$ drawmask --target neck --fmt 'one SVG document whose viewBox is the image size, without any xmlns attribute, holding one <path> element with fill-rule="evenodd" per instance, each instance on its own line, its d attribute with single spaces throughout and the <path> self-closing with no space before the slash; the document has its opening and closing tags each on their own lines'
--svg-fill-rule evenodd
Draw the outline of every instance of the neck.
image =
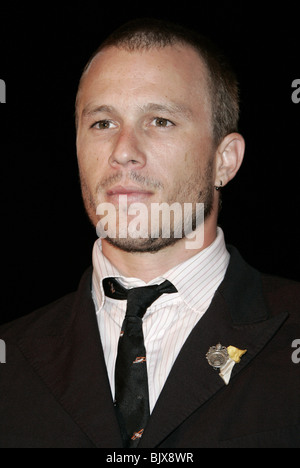
<svg viewBox="0 0 300 468">
<path fill-rule="evenodd" d="M 187 248 L 187 241 L 184 237 L 174 244 L 154 253 L 132 253 L 126 252 L 112 245 L 103 238 L 102 245 L 102 249 L 103 253 L 118 270 L 123 276 L 139 278 L 147 283 L 157 277 L 161 276 L 169 270 L 199 253 L 210 245 L 216 239 L 217 229 L 216 223 L 211 223 L 205 222 L 204 233 L 204 241 L 200 248 L 192 249 Z"/>
</svg>

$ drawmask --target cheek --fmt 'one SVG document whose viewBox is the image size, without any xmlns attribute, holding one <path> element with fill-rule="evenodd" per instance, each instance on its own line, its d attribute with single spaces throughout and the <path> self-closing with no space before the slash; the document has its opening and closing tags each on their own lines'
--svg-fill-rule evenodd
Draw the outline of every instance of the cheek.
<svg viewBox="0 0 300 468">
<path fill-rule="evenodd" d="M 77 140 L 77 155 L 79 170 L 81 175 L 84 176 L 85 180 L 93 182 L 91 181 L 95 180 L 96 181 L 103 172 L 104 167 L 105 163 L 105 159 L 102 155 L 102 149 L 100 145 L 82 140 Z"/>
<path fill-rule="evenodd" d="M 172 198 L 185 202 L 189 202 L 198 198 L 200 192 L 206 190 L 209 186 L 213 184 L 212 172 L 213 158 L 213 151 L 200 144 L 196 144 L 194 145 L 186 145 L 176 156 L 173 161 L 169 165 L 168 172 L 168 183 L 169 193 Z"/>
<path fill-rule="evenodd" d="M 192 178 L 198 178 L 205 170 L 210 159 L 212 155 L 200 144 L 192 144 L 178 145 L 172 149 L 172 153 L 170 153 L 165 163 L 166 165 L 166 175 L 168 172 L 170 182 L 173 180 L 179 180 L 186 181 Z"/>
<path fill-rule="evenodd" d="M 147 163 L 148 167 L 153 171 L 156 171 L 171 182 L 175 175 L 179 174 L 183 171 L 184 172 L 188 163 L 190 163 L 190 150 L 189 145 L 186 144 L 183 138 L 177 136 L 173 138 L 168 137 L 168 141 L 163 141 L 163 139 L 159 141 L 153 141 L 146 147 Z"/>
<path fill-rule="evenodd" d="M 207 170 L 211 165 L 214 158 L 215 152 L 211 136 L 209 135 L 203 136 L 197 140 L 195 137 L 193 144 L 189 146 L 186 152 L 184 157 L 185 165 L 188 170 L 193 173 L 199 178 L 203 179 L 207 174 Z"/>
</svg>

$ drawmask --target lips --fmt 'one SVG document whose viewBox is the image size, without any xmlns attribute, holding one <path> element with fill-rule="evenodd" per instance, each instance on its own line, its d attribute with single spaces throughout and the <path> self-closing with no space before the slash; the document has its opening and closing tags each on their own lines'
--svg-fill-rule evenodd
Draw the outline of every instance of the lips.
<svg viewBox="0 0 300 468">
<path fill-rule="evenodd" d="M 151 195 L 154 193 L 149 191 L 141 189 L 141 188 L 133 186 L 117 186 L 113 187 L 107 191 L 107 195 L 110 196 L 126 195 L 130 196 L 135 195 Z"/>
<path fill-rule="evenodd" d="M 143 193 L 148 194 L 152 193 L 152 192 L 144 190 L 138 187 L 132 186 L 115 186 L 107 191 L 107 194 L 110 195 L 124 195 L 136 193 Z"/>
</svg>

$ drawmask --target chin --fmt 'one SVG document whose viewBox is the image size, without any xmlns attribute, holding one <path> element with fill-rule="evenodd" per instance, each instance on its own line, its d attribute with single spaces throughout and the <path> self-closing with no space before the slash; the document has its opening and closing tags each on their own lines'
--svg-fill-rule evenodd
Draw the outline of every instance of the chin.
<svg viewBox="0 0 300 468">
<path fill-rule="evenodd" d="M 126 238 L 127 239 L 111 238 L 107 237 L 105 240 L 111 245 L 123 251 L 130 253 L 155 253 L 175 244 L 176 243 L 182 239 L 174 238 L 167 239 L 163 238 L 132 239 Z"/>
</svg>

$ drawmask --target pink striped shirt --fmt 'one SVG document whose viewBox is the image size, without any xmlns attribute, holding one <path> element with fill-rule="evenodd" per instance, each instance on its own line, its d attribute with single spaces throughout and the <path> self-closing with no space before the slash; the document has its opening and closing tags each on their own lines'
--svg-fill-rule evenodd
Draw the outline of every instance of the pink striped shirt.
<svg viewBox="0 0 300 468">
<path fill-rule="evenodd" d="M 158 284 L 167 279 L 177 288 L 178 293 L 162 295 L 147 311 L 143 320 L 143 328 L 147 358 L 150 410 L 152 412 L 158 398 L 173 365 L 181 349 L 192 330 L 207 310 L 217 289 L 225 276 L 230 257 L 226 247 L 222 230 L 218 227 L 216 240 L 207 248 L 183 263 L 171 269 L 161 277 L 157 278 L 146 284 Z M 95 243 L 93 251 L 93 271 L 92 290 L 108 374 L 113 398 L 115 392 L 114 375 L 119 337 L 126 310 L 126 301 L 121 301 L 105 297 L 102 285 L 102 280 L 107 277 L 115 277 L 127 288 L 146 286 L 145 282 L 136 278 L 122 277 L 118 271 L 103 254 L 101 248 L 101 241 L 99 238 Z"/>
</svg>

